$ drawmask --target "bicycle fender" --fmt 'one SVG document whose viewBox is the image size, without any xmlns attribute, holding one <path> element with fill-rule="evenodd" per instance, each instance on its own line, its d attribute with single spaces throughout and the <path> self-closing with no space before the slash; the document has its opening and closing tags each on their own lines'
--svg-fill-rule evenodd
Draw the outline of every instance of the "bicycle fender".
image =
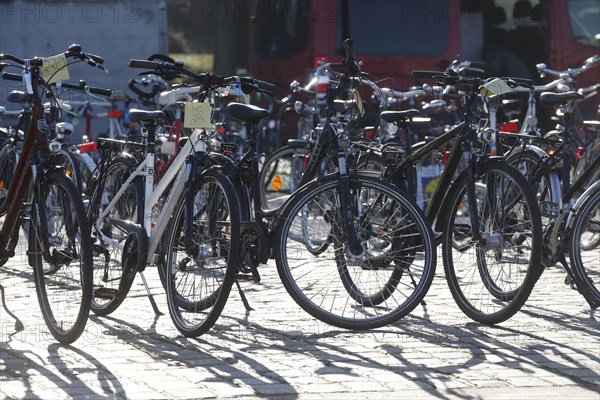
<svg viewBox="0 0 600 400">
<path fill-rule="evenodd" d="M 597 181 L 591 186 L 581 195 L 578 198 L 571 210 L 567 219 L 565 226 L 565 232 L 569 235 L 574 223 L 579 215 L 580 210 L 584 207 L 588 200 L 595 198 L 596 196 L 600 196 L 600 181 Z"/>
<path fill-rule="evenodd" d="M 551 191 L 554 197 L 550 200 L 558 205 L 562 204 L 561 191 L 561 185 L 559 176 L 554 168 L 550 167 L 549 171 L 547 171 L 547 176 L 550 180 L 549 184 L 552 189 Z M 534 145 L 528 145 L 524 148 L 520 147 L 508 155 L 511 156 L 517 156 L 527 151 L 532 151 L 539 157 L 544 160 L 549 157 L 547 153 L 539 147 Z"/>
<path fill-rule="evenodd" d="M 529 150 L 532 151 L 541 158 L 548 158 L 548 154 L 543 150 L 539 147 L 534 145 L 529 144 L 524 147 L 526 148 L 520 147 L 516 148 L 513 152 L 510 153 L 506 156 L 510 156 L 515 154 L 519 154 Z"/>
</svg>

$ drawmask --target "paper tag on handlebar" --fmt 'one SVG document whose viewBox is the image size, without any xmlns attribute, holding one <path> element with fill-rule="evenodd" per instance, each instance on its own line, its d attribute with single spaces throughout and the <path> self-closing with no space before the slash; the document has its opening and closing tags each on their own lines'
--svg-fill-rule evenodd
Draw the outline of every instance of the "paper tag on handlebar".
<svg viewBox="0 0 600 400">
<path fill-rule="evenodd" d="M 64 54 L 60 54 L 55 56 L 44 58 L 43 60 L 41 69 L 43 77 L 48 84 L 49 84 L 61 81 L 69 80 L 70 76 L 68 71 L 66 58 Z"/>
<path fill-rule="evenodd" d="M 509 86 L 503 79 L 497 78 L 483 85 L 480 90 L 481 94 L 487 97 L 491 97 L 491 96 L 514 92 L 514 89 Z"/>
<path fill-rule="evenodd" d="M 211 125 L 211 118 L 212 108 L 210 104 L 201 102 L 185 102 L 184 117 L 184 127 L 187 128 L 210 129 Z"/>
</svg>

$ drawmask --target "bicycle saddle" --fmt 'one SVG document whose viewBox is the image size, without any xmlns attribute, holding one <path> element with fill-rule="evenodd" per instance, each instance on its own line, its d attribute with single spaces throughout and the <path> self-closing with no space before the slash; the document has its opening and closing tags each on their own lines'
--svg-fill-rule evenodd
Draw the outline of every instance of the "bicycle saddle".
<svg viewBox="0 0 600 400">
<path fill-rule="evenodd" d="M 232 116 L 240 120 L 245 121 L 253 121 L 257 122 L 261 119 L 269 115 L 269 112 L 266 110 L 252 105 L 248 105 L 234 102 L 235 103 L 230 103 L 227 107 L 227 112 Z"/>
<path fill-rule="evenodd" d="M 577 92 L 571 91 L 572 92 L 561 93 L 545 92 L 540 95 L 540 101 L 543 105 L 548 106 L 552 106 L 561 105 L 573 100 L 582 100 L 586 97 L 582 94 Z"/>
<path fill-rule="evenodd" d="M 135 109 L 131 109 L 129 112 L 129 117 L 130 121 L 135 122 L 147 122 L 165 119 L 165 114 L 161 111 L 151 111 Z"/>
<path fill-rule="evenodd" d="M 7 101 L 11 103 L 20 104 L 26 101 L 31 95 L 23 91 L 22 91 L 15 90 L 10 92 L 7 98 Z"/>
<path fill-rule="evenodd" d="M 413 109 L 402 111 L 385 111 L 380 114 L 381 118 L 385 121 L 389 123 L 396 122 L 401 122 L 412 119 L 414 117 L 420 115 L 420 111 Z"/>
</svg>

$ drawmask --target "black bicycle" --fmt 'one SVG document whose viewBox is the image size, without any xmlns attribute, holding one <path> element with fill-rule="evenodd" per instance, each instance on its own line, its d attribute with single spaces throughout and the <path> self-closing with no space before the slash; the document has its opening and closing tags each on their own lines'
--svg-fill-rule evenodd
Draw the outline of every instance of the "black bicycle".
<svg viewBox="0 0 600 400">
<path fill-rule="evenodd" d="M 542 233 L 540 212 L 534 194 L 521 174 L 501 157 L 491 157 L 486 154 L 485 147 L 491 139 L 490 131 L 477 129 L 477 118 L 479 91 L 483 81 L 478 78 L 468 78 L 456 73 L 414 71 L 415 78 L 432 78 L 444 85 L 463 84 L 468 90 L 465 100 L 465 120 L 438 137 L 413 145 L 407 133 L 405 145 L 393 144 L 384 148 L 377 162 L 383 159 L 387 166 L 382 178 L 415 193 L 418 178 L 415 166 L 418 162 L 450 146 L 444 170 L 428 203 L 425 214 L 442 244 L 442 253 L 446 278 L 455 301 L 466 315 L 479 323 L 494 324 L 507 320 L 521 308 L 529 296 L 543 269 L 541 263 Z M 395 123 L 409 133 L 411 120 L 420 113 L 416 110 L 383 112 L 380 118 L 389 123 Z M 368 160 L 363 159 L 360 163 L 368 165 Z"/>
<path fill-rule="evenodd" d="M 422 301 L 433 279 L 436 263 L 436 253 L 432 232 L 422 213 L 410 198 L 394 185 L 347 167 L 352 164 L 339 142 L 335 103 L 336 98 L 346 99 L 361 71 L 354 57 L 353 40 L 343 42 L 346 49 L 345 72 L 338 86 L 327 90 L 327 121 L 309 159 L 298 189 L 278 209 L 266 210 L 262 206 L 258 157 L 257 128 L 260 120 L 269 114 L 266 110 L 238 103 L 228 104 L 228 112 L 248 125 L 250 150 L 245 153 L 238 162 L 233 162 L 229 175 L 237 188 L 242 208 L 240 274 L 237 279 L 260 280 L 258 266 L 271 258 L 275 259 L 280 278 L 293 299 L 312 316 L 332 325 L 348 329 L 370 329 L 390 324 L 407 315 Z M 324 158 L 329 158 L 337 169 L 331 174 L 319 176 Z"/>
</svg>

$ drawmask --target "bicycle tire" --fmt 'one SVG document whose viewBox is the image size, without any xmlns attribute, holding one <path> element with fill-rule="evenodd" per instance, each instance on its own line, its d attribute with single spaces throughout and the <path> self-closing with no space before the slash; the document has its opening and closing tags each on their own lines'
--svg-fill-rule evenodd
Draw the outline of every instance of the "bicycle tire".
<svg viewBox="0 0 600 400">
<path fill-rule="evenodd" d="M 462 172 L 449 189 L 444 206 L 446 213 L 443 217 L 445 230 L 442 245 L 442 253 L 446 279 L 453 297 L 459 307 L 470 318 L 483 324 L 495 324 L 505 321 L 518 312 L 528 298 L 543 269 L 541 262 L 542 232 L 540 211 L 533 192 L 521 174 L 513 167 L 503 162 L 478 164 L 475 184 L 484 185 L 486 195 L 477 199 L 477 210 L 484 240 L 479 243 L 463 240 L 464 246 L 458 249 L 453 244 L 454 234 L 472 238 L 473 231 L 470 221 L 470 211 L 466 195 L 466 171 Z M 522 215 L 522 220 L 515 220 Z"/>
<path fill-rule="evenodd" d="M 93 283 L 94 288 L 91 304 L 91 310 L 98 315 L 107 315 L 113 312 L 121 305 L 130 289 L 135 275 L 123 274 L 123 253 L 121 249 L 106 242 L 101 239 L 101 232 L 122 244 L 123 246 L 129 235 L 121 229 L 108 223 L 97 224 L 97 217 L 121 187 L 133 171 L 134 163 L 130 158 L 118 156 L 109 162 L 107 171 L 102 181 L 96 181 L 88 212 L 88 216 L 92 226 L 92 233 L 97 240 L 93 245 L 94 262 Z M 135 179 L 117 203 L 109 216 L 122 220 L 128 220 L 141 225 L 143 221 L 143 186 L 140 180 Z"/>
<path fill-rule="evenodd" d="M 332 175 L 309 183 L 298 192 L 281 212 L 275 238 L 274 251 L 278 272 L 287 291 L 299 306 L 315 318 L 334 326 L 351 330 L 372 329 L 393 323 L 410 313 L 422 300 L 430 287 L 436 267 L 436 250 L 431 230 L 422 213 L 409 198 L 392 185 L 381 180 L 359 175 L 351 179 L 350 188 L 356 214 L 355 226 L 365 252 L 360 259 L 349 257 L 346 251 L 348 240 L 343 237 L 335 222 L 339 216 L 339 177 Z M 311 234 L 324 240 L 333 237 L 334 241 L 327 250 L 317 255 L 306 248 L 301 220 L 307 216 L 302 209 L 312 210 Z M 410 256 L 405 259 L 399 249 L 410 240 L 414 240 Z M 406 235 L 402 221 L 408 222 L 419 232 L 413 236 Z M 403 274 L 398 274 L 398 264 L 408 263 L 402 270 Z"/>
<path fill-rule="evenodd" d="M 279 208 L 290 195 L 299 188 L 299 183 L 306 166 L 304 161 L 310 154 L 309 149 L 302 147 L 296 147 L 284 146 L 274 152 L 266 159 L 260 172 L 260 191 L 261 201 L 264 209 L 270 210 Z"/>
<path fill-rule="evenodd" d="M 38 299 L 45 322 L 54 338 L 63 344 L 69 344 L 77 340 L 84 330 L 89 314 L 92 291 L 92 248 L 90 231 L 81 197 L 74 183 L 61 171 L 55 171 L 46 175 L 39 192 L 35 196 L 31 214 L 29 234 L 29 250 L 28 257 L 30 265 L 34 268 L 34 277 Z M 47 232 L 49 240 L 42 242 L 43 232 Z"/>
<path fill-rule="evenodd" d="M 591 299 L 598 306 L 600 306 L 600 260 L 598 248 L 599 242 L 595 247 L 583 245 L 588 235 L 600 235 L 600 192 L 599 187 L 582 205 L 578 210 L 577 215 L 569 235 L 569 250 L 571 264 L 573 272 L 578 288 L 587 294 L 586 298 Z"/>
<path fill-rule="evenodd" d="M 14 149 L 13 141 L 10 139 L 6 139 L 2 144 L 0 151 L 0 207 L 3 205 L 7 198 L 10 185 L 12 181 L 17 163 L 17 156 Z M 12 253 L 15 249 L 17 245 L 19 236 L 19 227 L 16 226 L 11 235 L 6 248 Z M 8 261 L 9 257 L 0 257 L 0 267 Z M 5 215 L 0 215 L 0 227 L 2 227 L 4 223 Z"/>
<path fill-rule="evenodd" d="M 198 177 L 193 184 L 193 239 L 193 254 L 186 251 L 187 234 L 185 223 L 188 211 L 184 195 L 177 205 L 166 248 L 167 302 L 172 321 L 180 333 L 187 337 L 197 337 L 207 332 L 217 321 L 226 303 L 236 276 L 239 253 L 240 219 L 238 198 L 233 186 L 226 176 L 216 171 L 209 171 Z"/>
</svg>

